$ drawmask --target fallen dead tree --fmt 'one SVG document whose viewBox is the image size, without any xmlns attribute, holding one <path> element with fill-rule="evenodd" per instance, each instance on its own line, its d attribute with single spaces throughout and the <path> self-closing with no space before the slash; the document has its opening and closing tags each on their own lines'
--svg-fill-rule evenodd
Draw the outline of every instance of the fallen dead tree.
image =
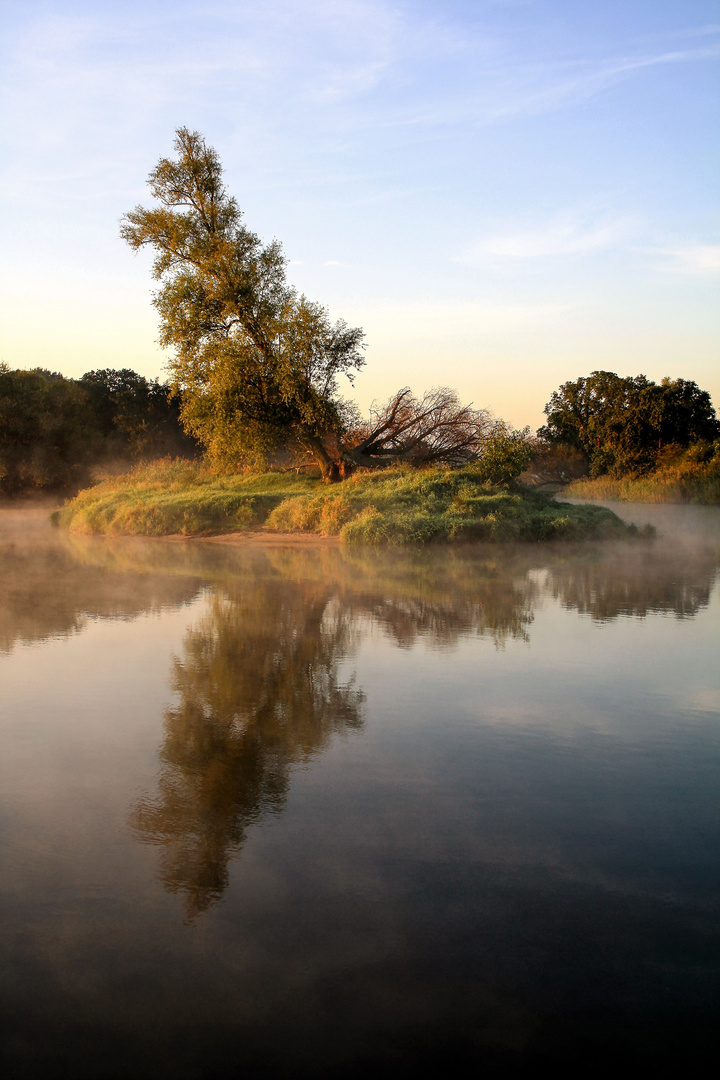
<svg viewBox="0 0 720 1080">
<path fill-rule="evenodd" d="M 498 423 L 487 410 L 460 404 L 456 391 L 443 387 L 432 389 L 419 398 L 407 387 L 400 389 L 385 405 L 373 407 L 368 421 L 347 432 L 338 446 L 340 471 L 347 473 L 358 467 L 375 468 L 396 464 L 461 466 L 479 458 L 487 442 L 497 430 Z"/>
</svg>

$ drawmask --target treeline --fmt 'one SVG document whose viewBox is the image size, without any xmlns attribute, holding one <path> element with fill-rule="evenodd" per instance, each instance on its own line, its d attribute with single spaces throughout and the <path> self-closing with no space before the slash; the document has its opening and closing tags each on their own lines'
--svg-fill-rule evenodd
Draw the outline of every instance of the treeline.
<svg viewBox="0 0 720 1080">
<path fill-rule="evenodd" d="M 384 440 L 372 461 L 373 465 L 394 463 L 457 465 L 481 457 L 485 464 L 502 452 L 494 482 L 511 482 L 535 452 L 531 472 L 566 481 L 586 477 L 615 480 L 653 476 L 680 468 L 684 479 L 705 483 L 720 480 L 720 427 L 709 394 L 691 380 L 665 378 L 658 384 L 641 375 L 622 377 L 607 371 L 598 371 L 561 385 L 545 407 L 547 422 L 530 441 L 526 432 L 511 432 L 484 412 L 461 407 L 454 392 L 439 389 L 417 400 L 405 388 L 355 433 L 362 447 Z M 13 370 L 0 363 L 0 493 L 13 494 L 28 490 L 78 490 L 114 464 L 124 468 L 166 456 L 192 458 L 201 455 L 200 444 L 182 428 L 180 400 L 166 383 L 147 379 L 130 369 L 97 369 L 75 380 L 45 369 Z M 346 434 L 346 457 L 352 453 L 350 437 Z"/>
<path fill-rule="evenodd" d="M 130 369 L 89 371 L 79 381 L 45 369 L 13 370 L 0 363 L 0 492 L 12 494 L 27 490 L 70 490 L 90 481 L 98 467 L 117 461 L 127 464 L 169 455 L 191 457 L 197 453 L 197 443 L 183 431 L 179 418 L 179 401 L 170 394 L 169 385 L 145 378 Z"/>
</svg>

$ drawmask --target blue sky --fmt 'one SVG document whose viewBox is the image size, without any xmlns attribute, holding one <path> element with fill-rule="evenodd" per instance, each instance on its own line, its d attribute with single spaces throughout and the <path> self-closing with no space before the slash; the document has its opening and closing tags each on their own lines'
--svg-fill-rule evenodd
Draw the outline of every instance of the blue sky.
<svg viewBox="0 0 720 1080">
<path fill-rule="evenodd" d="M 718 196 L 720 5 L 714 0 L 444 0 L 267 0 L 255 3 L 118 0 L 114 3 L 3 0 L 2 18 L 2 313 L 0 357 L 12 367 L 42 365 L 76 377 L 91 368 L 131 366 L 147 376 L 163 374 L 147 257 L 134 255 L 118 240 L 118 219 L 136 203 L 147 201 L 146 176 L 181 125 L 200 130 L 221 155 L 229 188 L 255 232 L 283 243 L 293 284 L 367 334 L 366 365 L 352 392 L 363 408 L 403 386 L 447 385 L 516 424 L 537 427 L 552 389 L 596 368 L 695 379 L 720 407 L 720 210 Z"/>
</svg>

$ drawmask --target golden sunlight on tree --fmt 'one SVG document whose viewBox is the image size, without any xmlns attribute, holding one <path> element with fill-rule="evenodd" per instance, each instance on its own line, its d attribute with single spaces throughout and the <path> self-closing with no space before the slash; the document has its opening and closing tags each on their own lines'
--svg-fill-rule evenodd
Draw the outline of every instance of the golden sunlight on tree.
<svg viewBox="0 0 720 1080">
<path fill-rule="evenodd" d="M 326 309 L 297 292 L 286 280 L 286 259 L 277 240 L 266 245 L 245 226 L 240 208 L 224 187 L 220 159 L 200 134 L 181 127 L 175 134 L 176 159 L 162 158 L 148 179 L 157 207 L 137 207 L 125 216 L 120 234 L 135 251 L 147 246 L 155 250 L 154 276 L 160 283 L 154 302 L 161 319 L 161 344 L 173 351 L 169 365 L 175 387 L 182 397 L 182 417 L 188 432 L 201 441 L 213 461 L 236 464 L 261 460 L 280 447 L 309 453 L 328 482 L 344 478 L 359 466 L 374 467 L 395 463 L 460 465 L 477 459 L 497 426 L 488 413 L 460 403 L 453 389 L 435 388 L 419 399 L 404 387 L 366 423 L 359 422 L 355 409 L 339 395 L 339 377 L 350 380 L 363 364 L 363 330 L 330 320 Z"/>
</svg>

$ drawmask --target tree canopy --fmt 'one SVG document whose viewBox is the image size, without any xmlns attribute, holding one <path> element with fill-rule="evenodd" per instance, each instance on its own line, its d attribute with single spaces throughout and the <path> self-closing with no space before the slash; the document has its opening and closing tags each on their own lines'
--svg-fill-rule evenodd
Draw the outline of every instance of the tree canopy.
<svg viewBox="0 0 720 1080">
<path fill-rule="evenodd" d="M 87 394 L 79 384 L 57 373 L 42 369 L 26 370 L 12 370 L 5 364 L 0 364 L 0 491 L 11 493 L 28 488 L 70 487 L 85 478 L 90 462 L 97 458 L 102 442 L 93 413 L 88 407 Z"/>
<path fill-rule="evenodd" d="M 665 378 L 659 385 L 643 376 L 621 377 L 612 372 L 594 371 L 588 376 L 564 383 L 551 397 L 544 410 L 548 418 L 548 423 L 537 432 L 547 442 L 573 447 L 585 455 L 591 475 L 609 474 L 615 476 L 646 472 L 654 466 L 660 453 L 672 446 L 686 447 L 701 440 L 712 442 L 720 433 L 720 429 L 709 394 L 691 381 Z"/>
<path fill-rule="evenodd" d="M 331 322 L 326 309 L 296 292 L 286 281 L 286 260 L 277 240 L 265 245 L 245 226 L 240 208 L 223 186 L 221 162 L 199 133 L 179 128 L 175 140 L 176 160 L 161 159 L 148 180 L 158 206 L 149 210 L 138 205 L 122 222 L 122 236 L 135 250 L 148 246 L 155 250 L 153 274 L 161 284 L 153 299 L 161 318 L 160 344 L 173 349 L 169 367 L 174 383 L 182 393 L 183 421 L 216 459 L 258 455 L 290 440 L 312 452 L 325 475 L 331 472 L 334 466 L 323 444 L 323 435 L 343 430 L 343 405 L 337 381 L 342 374 L 351 377 L 362 365 L 363 332 L 341 321 Z"/>
<path fill-rule="evenodd" d="M 169 385 L 154 379 L 147 379 L 130 368 L 117 369 L 96 369 L 83 375 L 79 383 L 89 393 L 97 424 L 108 446 L 120 456 L 128 456 L 134 459 L 146 459 L 173 453 L 185 456 L 197 453 L 197 444 L 184 433 L 180 424 L 178 398 L 171 393 Z"/>
<path fill-rule="evenodd" d="M 29 489 L 75 488 L 91 479 L 95 466 L 111 460 L 130 462 L 170 454 L 193 455 L 198 451 L 195 442 L 184 433 L 179 421 L 177 400 L 171 397 L 168 385 L 144 378 L 130 369 L 105 369 L 88 372 L 78 381 L 44 369 L 14 370 L 0 363 L 0 492 L 11 493 Z"/>
</svg>

